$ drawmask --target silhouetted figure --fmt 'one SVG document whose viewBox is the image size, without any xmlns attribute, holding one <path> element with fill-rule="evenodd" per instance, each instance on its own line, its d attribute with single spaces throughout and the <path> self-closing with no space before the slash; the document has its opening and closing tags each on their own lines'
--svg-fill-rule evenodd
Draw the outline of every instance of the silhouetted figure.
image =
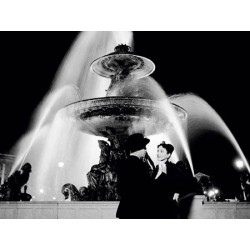
<svg viewBox="0 0 250 250">
<path fill-rule="evenodd" d="M 242 175 L 240 178 L 241 183 L 242 197 L 240 200 L 246 201 L 250 201 L 250 178 L 249 174 L 245 174 L 247 175 Z"/>
<path fill-rule="evenodd" d="M 102 140 L 98 140 L 99 146 L 101 150 L 100 159 L 98 164 L 92 166 L 90 171 L 87 174 L 88 184 L 89 182 L 88 189 L 88 196 L 90 200 L 117 200 L 116 181 L 116 174 L 110 163 L 110 146 L 107 142 Z"/>
<path fill-rule="evenodd" d="M 25 185 L 24 188 L 24 193 L 21 193 L 20 196 L 20 200 L 23 201 L 29 201 L 33 198 L 32 197 L 31 195 L 27 193 L 27 185 Z"/>
<path fill-rule="evenodd" d="M 79 201 L 81 200 L 81 196 L 79 192 L 75 186 L 73 184 L 67 183 L 68 184 L 64 184 L 61 191 L 62 193 L 65 197 L 65 201 Z"/>
<path fill-rule="evenodd" d="M 155 176 L 151 174 L 154 170 L 149 170 L 149 168 L 154 166 L 149 166 L 148 162 L 145 158 L 146 154 L 146 146 L 150 140 L 144 137 L 142 134 L 137 133 L 128 137 L 126 144 L 126 147 L 130 154 L 127 159 L 120 161 L 117 165 L 117 174 L 118 194 L 120 195 L 121 199 L 117 210 L 116 217 L 122 219 L 141 219 L 154 218 L 155 214 L 153 214 L 154 210 L 152 208 L 153 203 L 152 202 L 152 187 L 154 180 Z"/>
<path fill-rule="evenodd" d="M 201 191 L 200 193 L 205 194 L 207 201 L 209 201 L 209 199 L 210 199 L 208 195 L 210 189 L 211 190 L 213 187 L 214 186 L 210 176 L 207 175 L 203 173 L 200 172 L 195 175 L 195 176 L 199 185 L 200 185 Z"/>
<path fill-rule="evenodd" d="M 7 191 L 6 189 L 6 185 L 4 184 L 3 183 L 0 187 L 0 201 L 5 201 L 6 199 L 5 200 Z"/>
<path fill-rule="evenodd" d="M 32 168 L 30 163 L 25 163 L 21 168 L 21 169 L 16 171 L 9 177 L 4 185 L 6 190 L 6 193 L 5 200 L 10 201 L 20 201 L 21 199 L 21 188 L 28 182 Z"/>
<path fill-rule="evenodd" d="M 101 150 L 100 159 L 99 163 L 102 164 L 102 163 L 106 163 L 110 162 L 110 146 L 106 141 L 102 140 L 98 140 L 99 147 Z"/>
<path fill-rule="evenodd" d="M 80 198 L 81 201 L 87 201 L 91 200 L 91 193 L 89 188 L 84 186 L 83 186 L 79 188 Z"/>
</svg>

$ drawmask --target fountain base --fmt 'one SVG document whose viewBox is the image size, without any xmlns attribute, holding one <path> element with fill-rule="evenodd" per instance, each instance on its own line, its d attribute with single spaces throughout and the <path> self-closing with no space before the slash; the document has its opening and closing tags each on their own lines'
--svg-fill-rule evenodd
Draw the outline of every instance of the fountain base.
<svg viewBox="0 0 250 250">
<path fill-rule="evenodd" d="M 0 219 L 116 219 L 116 212 L 119 202 L 91 202 L 86 201 L 82 202 L 0 202 Z M 250 202 L 204 202 L 205 197 L 202 195 L 196 195 L 193 200 L 188 219 L 250 219 Z"/>
</svg>

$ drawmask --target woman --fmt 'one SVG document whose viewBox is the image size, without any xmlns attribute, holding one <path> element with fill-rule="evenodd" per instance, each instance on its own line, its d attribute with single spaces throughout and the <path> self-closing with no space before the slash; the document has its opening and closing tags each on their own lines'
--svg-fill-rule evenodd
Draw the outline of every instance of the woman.
<svg viewBox="0 0 250 250">
<path fill-rule="evenodd" d="M 174 148 L 171 144 L 167 144 L 163 142 L 157 146 L 157 156 L 158 164 L 156 167 L 158 170 L 156 177 L 155 186 L 155 203 L 156 207 L 155 207 L 158 212 L 158 218 L 162 218 L 171 219 L 177 218 L 177 202 L 179 194 L 179 177 L 180 175 L 177 170 L 174 163 L 170 162 L 169 160 L 174 150 Z"/>
<path fill-rule="evenodd" d="M 156 177 L 155 187 L 156 201 L 156 205 L 159 212 L 159 218 L 186 218 L 188 215 L 188 213 L 192 200 L 194 194 L 195 182 L 190 170 L 184 163 L 180 161 L 175 164 L 169 160 L 174 150 L 174 148 L 171 144 L 167 144 L 163 142 L 157 146 L 157 158 L 158 162 L 159 162 L 157 166 L 158 170 Z M 188 200 L 185 199 L 188 197 Z"/>
</svg>

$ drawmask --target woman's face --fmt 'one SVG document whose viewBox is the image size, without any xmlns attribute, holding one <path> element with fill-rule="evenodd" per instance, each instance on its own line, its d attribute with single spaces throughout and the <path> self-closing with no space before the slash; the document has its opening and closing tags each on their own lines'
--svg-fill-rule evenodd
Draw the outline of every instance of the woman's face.
<svg viewBox="0 0 250 250">
<path fill-rule="evenodd" d="M 168 159 L 169 155 L 167 151 L 164 147 L 160 146 L 157 148 L 157 160 L 159 161 L 163 161 Z"/>
</svg>

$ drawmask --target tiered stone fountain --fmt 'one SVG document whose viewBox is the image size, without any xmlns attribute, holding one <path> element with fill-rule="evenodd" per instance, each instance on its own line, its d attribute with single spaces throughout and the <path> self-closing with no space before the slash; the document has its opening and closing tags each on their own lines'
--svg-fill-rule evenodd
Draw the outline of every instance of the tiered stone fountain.
<svg viewBox="0 0 250 250">
<path fill-rule="evenodd" d="M 110 143 L 99 147 L 102 149 L 100 164 L 93 166 L 91 170 L 88 174 L 89 186 L 93 195 L 89 195 L 91 200 L 118 200 L 115 189 L 115 165 L 118 160 L 126 157 L 126 153 L 124 149 L 124 143 L 129 135 L 135 132 L 139 132 L 147 136 L 153 135 L 165 131 L 169 123 L 168 119 L 161 109 L 157 100 L 147 99 L 143 98 L 143 91 L 139 92 L 134 92 L 132 87 L 128 93 L 127 89 L 127 85 L 139 78 L 143 78 L 150 75 L 154 71 L 155 67 L 154 63 L 150 60 L 144 57 L 132 54 L 130 47 L 122 44 L 117 46 L 114 52 L 95 60 L 91 65 L 91 70 L 103 77 L 111 78 L 111 83 L 107 91 L 107 97 L 84 100 L 71 104 L 66 107 L 67 116 L 69 116 L 76 120 L 79 130 L 86 133 L 107 138 Z M 185 120 L 187 116 L 185 110 L 173 103 L 173 107 L 180 120 Z M 103 196 L 101 191 L 94 195 L 95 191 L 103 186 Z M 141 125 L 135 131 L 132 125 L 136 123 Z M 112 181 L 110 185 L 105 184 L 105 180 L 107 182 Z M 110 193 L 113 186 L 114 190 Z"/>
</svg>

